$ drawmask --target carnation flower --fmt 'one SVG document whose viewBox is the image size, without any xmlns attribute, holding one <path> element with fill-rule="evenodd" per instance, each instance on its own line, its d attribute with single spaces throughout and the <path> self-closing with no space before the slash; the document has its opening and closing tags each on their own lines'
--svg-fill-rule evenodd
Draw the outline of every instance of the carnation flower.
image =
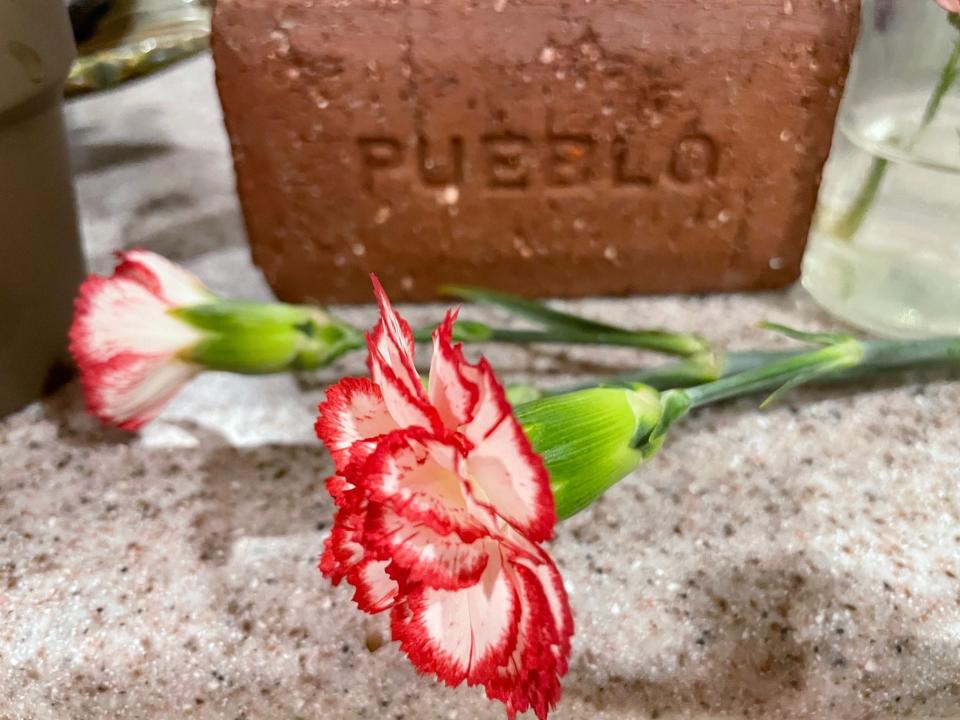
<svg viewBox="0 0 960 720">
<path fill-rule="evenodd" d="M 370 378 L 344 379 L 329 389 L 315 428 L 333 456 L 337 473 L 326 482 L 338 509 L 319 567 L 335 584 L 345 580 L 355 588 L 354 600 L 365 613 L 390 612 L 392 637 L 419 671 L 434 674 L 447 685 L 483 685 L 489 697 L 504 702 L 509 716 L 531 709 L 542 719 L 561 697 L 560 679 L 567 671 L 573 621 L 558 570 L 540 544 L 552 537 L 556 514 L 547 471 L 514 416 L 503 389 L 487 361 L 469 364 L 452 338 L 456 313 L 451 311 L 434 335 L 434 351 L 426 389 L 415 369 L 413 336 L 407 323 L 395 313 L 380 284 L 374 280 L 381 318 L 368 338 Z"/>
<path fill-rule="evenodd" d="M 189 380 L 204 370 L 219 370 L 245 374 L 261 374 L 322 367 L 359 344 L 359 333 L 318 308 L 222 299 L 209 291 L 197 278 L 183 268 L 144 249 L 118 253 L 118 264 L 111 277 L 89 276 L 80 287 L 70 334 L 70 349 L 79 371 L 88 410 L 106 424 L 133 432 L 152 420 Z"/>
<path fill-rule="evenodd" d="M 89 276 L 81 286 L 70 336 L 70 350 L 78 366 L 88 410 L 105 423 L 134 431 L 155 417 L 161 408 L 202 368 L 181 358 L 181 354 L 201 340 L 203 332 L 169 313 L 175 308 L 211 302 L 214 298 L 192 274 L 159 256 L 142 250 L 118 253 L 119 262 L 112 277 Z"/>
</svg>

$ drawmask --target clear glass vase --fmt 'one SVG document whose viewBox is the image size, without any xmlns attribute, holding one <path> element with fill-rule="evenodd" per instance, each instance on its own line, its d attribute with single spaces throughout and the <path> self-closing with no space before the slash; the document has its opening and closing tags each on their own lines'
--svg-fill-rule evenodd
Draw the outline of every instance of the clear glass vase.
<svg viewBox="0 0 960 720">
<path fill-rule="evenodd" d="M 913 337 L 960 333 L 960 78 L 960 17 L 948 15 L 931 0 L 864 0 L 862 29 L 830 159 L 825 174 L 803 270 L 803 283 L 816 300 L 832 313 L 867 330 L 885 335 Z"/>
</svg>

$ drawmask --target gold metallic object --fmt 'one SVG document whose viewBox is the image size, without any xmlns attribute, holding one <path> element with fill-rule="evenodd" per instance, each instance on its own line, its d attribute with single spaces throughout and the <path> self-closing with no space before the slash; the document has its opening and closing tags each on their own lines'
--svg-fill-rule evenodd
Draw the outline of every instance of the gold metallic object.
<svg viewBox="0 0 960 720">
<path fill-rule="evenodd" d="M 91 36 L 82 40 L 78 46 L 79 55 L 72 67 L 65 89 L 67 97 L 109 89 L 129 80 L 150 74 L 205 50 L 209 41 L 212 0 L 116 0 L 108 3 L 104 13 L 96 22 Z"/>
</svg>

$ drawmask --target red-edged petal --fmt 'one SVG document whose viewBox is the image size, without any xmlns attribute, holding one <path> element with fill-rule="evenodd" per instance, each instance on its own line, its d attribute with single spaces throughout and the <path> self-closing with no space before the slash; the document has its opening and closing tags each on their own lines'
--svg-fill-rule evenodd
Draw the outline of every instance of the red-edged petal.
<svg viewBox="0 0 960 720">
<path fill-rule="evenodd" d="M 164 301 L 168 306 L 177 307 L 203 304 L 212 301 L 214 297 L 197 277 L 183 268 L 154 253 L 140 249 L 117 252 L 118 264 L 115 270 L 115 276 L 126 278 L 138 283 Z"/>
<path fill-rule="evenodd" d="M 463 356 L 461 345 L 452 343 L 453 329 L 459 311 L 452 310 L 448 312 L 443 322 L 434 333 L 434 345 L 429 380 L 429 398 L 445 426 L 450 430 L 456 430 L 471 419 L 479 397 L 479 387 L 464 374 L 464 369 L 469 367 Z"/>
<path fill-rule="evenodd" d="M 398 593 L 398 583 L 387 572 L 389 561 L 365 560 L 360 563 L 347 575 L 347 579 L 355 589 L 353 600 L 358 605 L 359 609 L 370 614 L 376 614 L 391 609 L 395 604 Z"/>
<path fill-rule="evenodd" d="M 165 276 L 179 272 L 176 266 L 148 253 L 129 253 L 124 255 L 115 275 L 108 278 L 91 276 L 82 283 L 75 305 L 75 313 L 70 332 L 70 350 L 80 371 L 88 409 L 105 423 L 133 431 L 154 418 L 185 382 L 192 378 L 199 369 L 175 358 L 180 354 L 204 338 L 202 332 L 168 313 L 173 306 L 167 298 L 159 294 L 165 284 L 177 284 Z M 145 262 L 152 262 L 163 277 L 154 274 Z M 186 297 L 186 293 L 178 291 L 173 295 Z"/>
<path fill-rule="evenodd" d="M 552 648 L 558 663 L 559 675 L 565 674 L 568 668 L 568 661 L 571 649 L 570 641 L 574 632 L 574 622 L 566 592 L 559 572 L 549 555 L 537 546 L 536 557 L 527 554 L 511 557 L 511 565 L 515 567 L 525 567 L 533 573 L 547 601 L 554 626 L 557 632 L 558 644 Z"/>
<path fill-rule="evenodd" d="M 382 395 L 377 385 L 367 378 L 344 378 L 327 390 L 325 400 L 319 405 L 319 414 L 315 427 L 318 437 L 323 441 L 334 459 L 338 473 L 343 473 L 351 462 L 369 455 L 375 445 L 362 442 L 395 431 L 398 427 L 384 404 Z"/>
<path fill-rule="evenodd" d="M 457 589 L 476 584 L 488 563 L 488 553 L 482 539 L 467 544 L 455 533 L 442 535 L 422 523 L 414 524 L 384 506 L 373 505 L 367 515 L 363 543 L 378 557 L 391 560 L 404 571 L 406 579 L 411 583 L 421 583 L 437 589 Z"/>
<path fill-rule="evenodd" d="M 412 395 L 422 401 L 426 401 L 426 395 L 415 367 L 415 346 L 413 333 L 408 323 L 395 312 L 388 297 L 376 275 L 371 275 L 374 292 L 379 306 L 380 314 L 379 321 L 370 335 L 372 355 L 375 351 L 394 372 L 401 383 Z"/>
<path fill-rule="evenodd" d="M 91 276 L 82 283 L 75 305 L 75 313 L 70 332 L 70 349 L 81 371 L 88 365 L 108 362 L 118 355 L 174 355 L 198 342 L 204 336 L 198 329 L 171 316 L 165 302 L 138 283 L 126 278 L 105 278 Z"/>
<path fill-rule="evenodd" d="M 367 552 L 361 542 L 363 531 L 365 511 L 354 508 L 342 508 L 336 514 L 332 531 L 326 541 L 319 565 L 320 571 L 336 585 L 345 579 L 355 588 L 354 599 L 360 609 L 372 615 L 391 608 L 396 600 L 399 588 L 398 583 L 386 573 L 388 562 L 379 560 Z"/>
<path fill-rule="evenodd" d="M 380 309 L 380 318 L 373 331 L 366 336 L 369 351 L 368 366 L 372 379 L 380 388 L 385 404 L 399 426 L 404 427 L 416 426 L 440 430 L 442 426 L 439 416 L 428 400 L 420 378 L 414 366 L 414 351 L 413 336 L 408 324 L 394 312 L 389 300 L 375 276 L 371 276 Z"/>
<path fill-rule="evenodd" d="M 558 627 L 551 607 L 548 586 L 552 586 L 552 579 L 546 585 L 536 571 L 525 565 L 511 565 L 510 573 L 518 587 L 521 609 L 517 641 L 511 656 L 483 681 L 488 697 L 502 701 L 506 706 L 508 717 L 512 719 L 517 714 L 532 709 L 540 720 L 545 720 L 550 710 L 555 707 L 561 696 L 560 678 L 567 672 L 572 621 L 567 629 Z"/>
<path fill-rule="evenodd" d="M 533 543 L 512 528 L 503 534 L 501 547 L 507 559 L 507 565 L 511 572 L 518 572 L 517 585 L 526 591 L 521 593 L 524 609 L 533 604 L 537 625 L 550 624 L 551 641 L 539 644 L 549 647 L 552 660 L 544 656 L 539 661 L 540 653 L 534 653 L 526 663 L 528 667 L 547 667 L 557 678 L 567 673 L 574 623 L 566 592 L 560 575 L 550 556 L 539 546 Z M 512 661 L 498 674 L 502 681 L 507 679 L 509 668 L 522 666 L 520 652 L 526 644 L 523 638 L 527 636 L 524 626 L 527 616 L 521 623 L 521 636 Z M 521 689 L 530 683 L 524 681 L 519 683 Z M 554 682 L 559 697 L 559 684 Z M 519 573 L 519 569 L 525 569 L 526 573 Z M 541 595 L 545 605 L 540 603 Z"/>
<path fill-rule="evenodd" d="M 467 474 L 476 490 L 496 512 L 535 543 L 551 538 L 556 520 L 555 506 L 547 471 L 541 458 L 533 450 L 528 439 L 513 415 L 504 391 L 486 360 L 481 360 L 479 364 L 467 372 L 474 375 L 481 389 L 474 416 L 461 430 L 472 445 L 467 458 Z"/>
<path fill-rule="evenodd" d="M 335 515 L 331 532 L 325 542 L 319 566 L 322 573 L 336 585 L 340 583 L 354 567 L 364 559 L 365 553 L 360 541 L 363 529 L 364 511 L 351 507 L 340 509 Z"/>
<path fill-rule="evenodd" d="M 327 490 L 337 507 L 340 508 L 348 507 L 356 509 L 364 506 L 365 500 L 360 492 L 356 490 L 355 486 L 343 475 L 334 475 L 326 478 L 325 485 Z"/>
<path fill-rule="evenodd" d="M 494 544 L 486 569 L 477 584 L 458 590 L 439 590 L 420 585 L 404 588 L 391 616 L 392 635 L 419 671 L 436 674 L 446 685 L 457 686 L 465 680 L 471 684 L 483 683 L 490 679 L 497 667 L 503 665 L 512 654 L 516 645 L 520 610 L 518 593 L 508 573 L 504 572 L 499 551 Z"/>
<path fill-rule="evenodd" d="M 200 371 L 197 366 L 172 359 L 164 355 L 142 355 L 120 354 L 107 362 L 96 364 L 86 363 L 80 364 L 81 382 L 88 411 L 105 424 L 134 432 L 155 418 L 185 384 Z"/>
<path fill-rule="evenodd" d="M 455 531 L 466 543 L 486 535 L 488 531 L 475 513 L 476 504 L 470 502 L 468 487 L 457 471 L 458 465 L 462 460 L 460 448 L 450 441 L 434 437 L 420 428 L 408 428 L 391 434 L 380 441 L 376 449 L 364 465 L 350 474 L 350 478 L 368 499 L 386 505 L 411 523 L 426 525 L 442 536 Z"/>
<path fill-rule="evenodd" d="M 375 347 L 375 340 L 368 333 L 367 340 L 369 351 L 368 366 L 373 382 L 380 388 L 386 408 L 400 427 L 420 427 L 440 430 L 442 426 L 439 416 L 434 408 L 424 399 L 409 390 L 408 386 L 401 381 L 394 369 Z"/>
</svg>

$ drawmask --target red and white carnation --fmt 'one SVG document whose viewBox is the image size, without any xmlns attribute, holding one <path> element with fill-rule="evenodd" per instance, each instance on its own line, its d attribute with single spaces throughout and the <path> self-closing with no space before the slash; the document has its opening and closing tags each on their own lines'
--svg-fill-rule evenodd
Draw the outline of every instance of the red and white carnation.
<svg viewBox="0 0 960 720">
<path fill-rule="evenodd" d="M 178 358 L 203 337 L 201 331 L 171 315 L 170 310 L 209 302 L 214 298 L 198 279 L 180 267 L 155 254 L 140 249 L 118 253 L 118 263 L 111 277 L 89 276 L 80 287 L 70 334 L 70 349 L 79 371 L 88 409 L 104 423 L 133 431 L 153 419 L 178 390 L 201 369 Z"/>
<path fill-rule="evenodd" d="M 509 716 L 531 709 L 542 719 L 561 697 L 560 679 L 567 671 L 573 620 L 558 570 L 539 544 L 551 538 L 556 517 L 547 471 L 513 415 L 502 388 L 486 360 L 470 365 L 451 338 L 457 313 L 451 311 L 434 335 L 434 349 L 427 390 L 414 368 L 414 340 L 409 325 L 395 313 L 380 284 L 373 279 L 382 317 L 368 337 L 370 378 L 346 378 L 330 388 L 315 427 L 332 454 L 337 473 L 326 482 L 338 509 L 319 567 L 336 584 L 345 579 L 355 588 L 354 600 L 365 613 L 391 612 L 392 635 L 418 670 L 436 675 L 448 685 L 483 685 L 489 697 L 504 702 Z"/>
</svg>

